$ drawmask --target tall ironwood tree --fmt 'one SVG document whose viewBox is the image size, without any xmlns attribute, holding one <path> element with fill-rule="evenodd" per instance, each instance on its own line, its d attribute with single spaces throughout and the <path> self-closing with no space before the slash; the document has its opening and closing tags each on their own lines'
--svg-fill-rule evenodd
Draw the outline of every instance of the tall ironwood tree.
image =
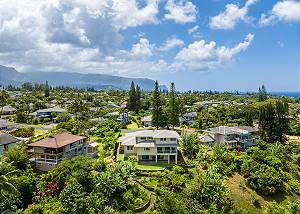
<svg viewBox="0 0 300 214">
<path fill-rule="evenodd" d="M 158 129 L 162 124 L 163 116 L 162 102 L 160 93 L 159 88 L 158 81 L 156 81 L 155 84 L 155 86 L 152 97 L 152 125 Z"/>
</svg>

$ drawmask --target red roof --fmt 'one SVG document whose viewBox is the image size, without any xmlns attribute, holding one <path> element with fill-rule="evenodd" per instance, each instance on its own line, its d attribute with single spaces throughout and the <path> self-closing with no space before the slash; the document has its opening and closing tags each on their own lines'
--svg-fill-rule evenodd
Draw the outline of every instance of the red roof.
<svg viewBox="0 0 300 214">
<path fill-rule="evenodd" d="M 73 135 L 67 132 L 63 132 L 63 133 L 58 134 L 48 138 L 38 141 L 34 143 L 29 144 L 29 146 L 36 147 L 54 148 L 58 148 L 63 147 L 70 144 L 75 142 L 87 138 L 82 136 Z"/>
</svg>

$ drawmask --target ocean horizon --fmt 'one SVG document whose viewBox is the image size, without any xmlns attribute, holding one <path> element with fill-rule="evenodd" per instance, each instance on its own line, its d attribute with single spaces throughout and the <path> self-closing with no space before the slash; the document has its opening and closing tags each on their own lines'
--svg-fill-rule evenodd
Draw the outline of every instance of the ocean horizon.
<svg viewBox="0 0 300 214">
<path fill-rule="evenodd" d="M 300 92 L 271 92 L 270 94 L 277 96 L 285 96 L 295 98 L 300 98 Z"/>
</svg>

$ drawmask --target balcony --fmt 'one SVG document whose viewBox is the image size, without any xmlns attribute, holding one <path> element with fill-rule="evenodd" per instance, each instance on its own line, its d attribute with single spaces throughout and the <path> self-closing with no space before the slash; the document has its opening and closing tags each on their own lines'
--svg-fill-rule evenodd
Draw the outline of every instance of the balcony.
<svg viewBox="0 0 300 214">
<path fill-rule="evenodd" d="M 157 150 L 157 153 L 160 154 L 175 154 L 178 152 L 175 150 Z"/>
</svg>

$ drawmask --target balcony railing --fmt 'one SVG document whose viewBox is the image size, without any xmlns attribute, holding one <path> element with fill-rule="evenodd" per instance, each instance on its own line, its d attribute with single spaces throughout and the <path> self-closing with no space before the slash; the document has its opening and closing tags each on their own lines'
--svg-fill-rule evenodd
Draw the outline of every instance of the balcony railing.
<svg viewBox="0 0 300 214">
<path fill-rule="evenodd" d="M 175 150 L 158 150 L 157 153 L 162 154 L 176 153 L 178 152 Z"/>
</svg>

